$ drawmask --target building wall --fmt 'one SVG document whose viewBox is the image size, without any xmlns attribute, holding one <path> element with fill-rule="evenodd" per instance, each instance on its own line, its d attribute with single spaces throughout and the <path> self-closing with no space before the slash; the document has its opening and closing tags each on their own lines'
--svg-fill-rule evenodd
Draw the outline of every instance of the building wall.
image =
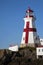
<svg viewBox="0 0 43 65">
<path fill-rule="evenodd" d="M 40 42 L 42 46 L 43 44 L 43 39 L 40 39 Z"/>
<path fill-rule="evenodd" d="M 36 50 L 36 54 L 39 55 L 43 55 L 43 47 L 37 47 Z"/>
</svg>

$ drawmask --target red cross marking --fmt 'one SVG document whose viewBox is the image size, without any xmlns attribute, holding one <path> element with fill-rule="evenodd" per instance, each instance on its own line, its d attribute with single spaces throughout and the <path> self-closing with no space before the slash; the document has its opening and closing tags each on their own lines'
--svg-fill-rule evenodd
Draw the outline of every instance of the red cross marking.
<svg viewBox="0 0 43 65">
<path fill-rule="evenodd" d="M 29 32 L 36 32 L 36 28 L 29 28 L 29 22 L 26 22 L 26 29 L 25 27 L 24 32 L 26 32 L 25 38 L 25 42 L 27 45 L 28 41 Z"/>
</svg>

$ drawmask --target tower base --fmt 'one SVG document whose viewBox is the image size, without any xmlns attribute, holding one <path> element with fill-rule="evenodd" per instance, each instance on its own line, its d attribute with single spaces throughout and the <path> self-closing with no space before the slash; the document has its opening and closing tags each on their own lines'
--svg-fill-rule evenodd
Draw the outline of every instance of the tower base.
<svg viewBox="0 0 43 65">
<path fill-rule="evenodd" d="M 32 43 L 34 44 L 30 43 L 28 44 L 22 44 L 21 43 L 20 48 L 29 47 L 36 47 L 40 46 L 40 42 L 39 44 L 37 43 L 38 44 Z"/>
</svg>

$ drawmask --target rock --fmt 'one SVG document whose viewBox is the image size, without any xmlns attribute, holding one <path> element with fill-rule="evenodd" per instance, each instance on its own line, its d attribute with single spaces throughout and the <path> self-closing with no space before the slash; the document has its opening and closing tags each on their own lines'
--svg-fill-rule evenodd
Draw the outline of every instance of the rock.
<svg viewBox="0 0 43 65">
<path fill-rule="evenodd" d="M 36 53 L 34 48 L 19 48 L 19 51 L 15 53 L 16 52 L 9 51 L 8 49 L 4 49 L 0 50 L 0 65 L 32 65 L 30 64 L 37 65 L 43 65 L 43 60 L 39 59 L 36 58 Z"/>
</svg>

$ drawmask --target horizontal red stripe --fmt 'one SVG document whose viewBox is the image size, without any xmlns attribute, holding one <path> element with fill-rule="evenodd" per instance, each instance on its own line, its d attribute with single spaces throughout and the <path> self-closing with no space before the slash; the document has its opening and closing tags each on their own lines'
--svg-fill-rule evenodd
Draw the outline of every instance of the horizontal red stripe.
<svg viewBox="0 0 43 65">
<path fill-rule="evenodd" d="M 26 18 L 31 17 L 35 17 L 31 15 L 32 16 L 25 16 Z"/>
<path fill-rule="evenodd" d="M 27 32 L 32 32 L 30 31 L 35 32 L 36 32 L 36 28 L 27 28 L 29 29 L 24 29 L 24 32 L 29 31 Z"/>
</svg>

